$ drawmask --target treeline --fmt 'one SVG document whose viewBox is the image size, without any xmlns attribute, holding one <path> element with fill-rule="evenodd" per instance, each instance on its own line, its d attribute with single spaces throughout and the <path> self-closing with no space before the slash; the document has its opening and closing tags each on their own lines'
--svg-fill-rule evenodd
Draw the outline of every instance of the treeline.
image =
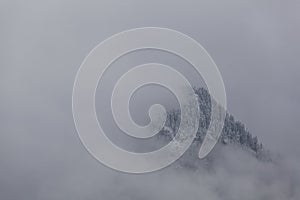
<svg viewBox="0 0 300 200">
<path fill-rule="evenodd" d="M 222 133 L 219 142 L 222 142 L 224 144 L 228 144 L 232 143 L 241 145 L 250 149 L 256 153 L 260 153 L 263 149 L 263 145 L 259 142 L 257 137 L 252 135 L 246 128 L 244 124 L 239 121 L 235 120 L 233 116 L 226 111 L 226 115 L 225 119 Z M 203 88 L 195 88 L 196 95 L 197 93 L 200 110 L 200 114 L 199 127 L 195 141 L 202 142 L 205 136 L 210 123 L 211 113 L 211 99 L 209 94 L 207 90 Z M 173 110 L 168 112 L 166 121 L 165 126 L 162 132 L 165 135 L 172 137 L 176 134 L 180 123 L 180 110 Z"/>
</svg>

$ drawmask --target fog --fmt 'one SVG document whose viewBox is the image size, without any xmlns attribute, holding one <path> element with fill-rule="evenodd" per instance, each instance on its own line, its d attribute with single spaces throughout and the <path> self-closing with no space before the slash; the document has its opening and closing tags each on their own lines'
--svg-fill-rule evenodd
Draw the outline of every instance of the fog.
<svg viewBox="0 0 300 200">
<path fill-rule="evenodd" d="M 299 86 L 299 45 L 299 1 L 240 1 L 232 0 L 225 2 L 213 1 L 147 1 L 48 1 L 9 1 L 1 0 L 0 5 L 0 42 L 0 128 L 0 199 L 143 199 L 273 199 L 299 199 L 299 182 L 300 154 L 298 128 L 300 111 L 297 105 L 300 99 Z M 77 70 L 85 57 L 93 47 L 111 35 L 127 29 L 145 26 L 156 26 L 170 28 L 180 31 L 192 37 L 204 46 L 219 67 L 225 83 L 229 112 L 244 123 L 253 135 L 257 135 L 267 148 L 280 157 L 273 163 L 260 162 L 252 155 L 235 147 L 218 147 L 211 156 L 211 161 L 200 161 L 198 171 L 182 168 L 180 162 L 158 172 L 139 176 L 120 173 L 105 167 L 94 159 L 85 149 L 79 139 L 73 122 L 71 106 L 73 84 Z M 132 64 L 136 65 L 149 61 L 163 62 L 173 66 L 188 77 L 194 85 L 205 86 L 199 77 L 195 76 L 187 64 L 169 55 L 159 56 L 159 52 L 143 52 L 141 58 L 125 58 L 112 67 L 124 66 L 123 70 L 129 69 Z M 164 98 L 155 99 L 154 88 L 148 88 L 148 92 L 136 94 L 136 101 L 131 104 L 133 117 L 142 125 L 147 119 L 145 113 L 147 106 L 157 101 L 167 106 L 176 106 L 176 100 L 165 91 L 158 92 L 165 94 Z M 97 93 L 97 108 L 99 120 L 105 120 L 107 129 L 111 130 L 113 140 L 122 146 L 130 145 L 134 142 L 116 132 L 102 98 L 107 100 L 110 86 L 109 81 L 99 87 Z M 112 70 L 112 83 L 123 71 Z M 149 93 L 151 98 L 142 95 Z"/>
</svg>

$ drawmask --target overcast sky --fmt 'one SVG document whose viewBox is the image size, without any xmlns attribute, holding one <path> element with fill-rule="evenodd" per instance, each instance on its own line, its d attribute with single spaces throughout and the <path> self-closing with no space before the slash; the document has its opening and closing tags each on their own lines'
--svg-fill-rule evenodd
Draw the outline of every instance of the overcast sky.
<svg viewBox="0 0 300 200">
<path fill-rule="evenodd" d="M 241 1 L 237 0 L 221 1 L 214 0 L 204 1 L 102 1 L 66 1 L 57 0 L 45 2 L 41 1 L 6 1 L 0 0 L 0 89 L 1 93 L 0 116 L 0 162 L 4 171 L 1 175 L 19 170 L 15 165 L 25 162 L 24 166 L 26 173 L 39 173 L 33 165 L 42 166 L 46 163 L 55 167 L 64 158 L 62 152 L 76 151 L 76 155 L 87 156 L 77 136 L 72 117 L 71 102 L 73 82 L 77 71 L 82 61 L 92 48 L 111 35 L 130 28 L 153 26 L 171 28 L 187 34 L 203 45 L 219 67 L 225 84 L 229 112 L 245 124 L 251 133 L 258 136 L 268 149 L 285 154 L 291 154 L 299 159 L 300 151 L 299 145 L 300 137 L 298 126 L 300 122 L 300 108 L 297 104 L 300 100 L 300 63 L 299 59 L 300 45 L 300 2 L 296 0 Z M 26 161 L 36 159 L 40 160 L 31 165 Z M 162 59 L 155 52 L 155 58 Z M 22 176 L 22 171 L 15 176 Z M 173 60 L 169 63 L 179 64 Z M 144 55 L 145 61 L 150 58 Z M 68 161 L 76 160 L 75 156 Z"/>
</svg>

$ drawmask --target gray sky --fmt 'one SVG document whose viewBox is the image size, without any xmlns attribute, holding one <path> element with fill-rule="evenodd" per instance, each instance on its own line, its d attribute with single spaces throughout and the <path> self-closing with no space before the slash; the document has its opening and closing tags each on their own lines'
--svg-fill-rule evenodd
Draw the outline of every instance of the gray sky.
<svg viewBox="0 0 300 200">
<path fill-rule="evenodd" d="M 2 1 L 0 3 L 0 42 L 0 89 L 1 93 L 0 116 L 0 160 L 2 171 L 2 180 L 10 179 L 3 174 L 15 172 L 14 176 L 33 173 L 43 173 L 43 170 L 35 170 L 37 165 L 41 168 L 51 165 L 54 169 L 66 158 L 69 162 L 75 162 L 78 155 L 83 156 L 85 161 L 90 162 L 77 136 L 72 118 L 71 99 L 73 82 L 77 71 L 84 58 L 93 47 L 111 35 L 127 29 L 148 26 L 166 27 L 180 31 L 192 37 L 204 46 L 219 67 L 224 80 L 227 94 L 228 110 L 238 119 L 245 123 L 250 132 L 259 137 L 266 147 L 282 154 L 291 154 L 299 159 L 300 151 L 299 145 L 300 137 L 298 125 L 299 123 L 300 109 L 297 104 L 300 99 L 300 91 L 298 87 L 300 80 L 299 42 L 300 28 L 300 2 L 295 0 L 249 1 L 230 0 L 225 2 L 216 0 L 202 1 L 83 1 Z M 64 158 L 62 152 L 74 157 Z M 22 169 L 16 167 L 23 160 Z M 39 180 L 32 180 L 31 184 L 36 184 Z M 17 186 L 7 180 L 6 183 Z M 155 58 L 162 59 L 155 54 Z M 28 184 L 27 188 L 34 188 Z M 27 190 L 23 187 L 18 189 Z"/>
</svg>

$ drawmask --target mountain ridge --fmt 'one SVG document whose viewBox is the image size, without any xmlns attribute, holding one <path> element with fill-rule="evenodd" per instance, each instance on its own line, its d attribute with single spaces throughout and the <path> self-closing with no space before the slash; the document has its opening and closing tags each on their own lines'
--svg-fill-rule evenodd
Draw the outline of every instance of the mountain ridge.
<svg viewBox="0 0 300 200">
<path fill-rule="evenodd" d="M 257 136 L 253 136 L 246 128 L 245 124 L 235 119 L 235 117 L 226 110 L 226 115 L 221 135 L 219 138 L 218 142 L 224 145 L 228 145 L 232 144 L 234 145 L 238 145 L 247 150 L 251 151 L 255 156 L 261 160 L 270 160 L 270 156 L 267 155 L 268 151 L 264 149 L 263 144 L 259 141 Z M 211 110 L 212 100 L 210 95 L 207 89 L 201 87 L 199 88 L 194 88 L 195 94 L 197 95 L 198 99 L 200 114 L 199 122 L 199 126 L 194 143 L 201 144 L 205 136 L 210 123 L 211 114 Z M 167 117 L 165 125 L 161 132 L 165 137 L 173 138 L 176 133 L 180 123 L 180 110 L 173 109 L 167 112 Z"/>
</svg>

